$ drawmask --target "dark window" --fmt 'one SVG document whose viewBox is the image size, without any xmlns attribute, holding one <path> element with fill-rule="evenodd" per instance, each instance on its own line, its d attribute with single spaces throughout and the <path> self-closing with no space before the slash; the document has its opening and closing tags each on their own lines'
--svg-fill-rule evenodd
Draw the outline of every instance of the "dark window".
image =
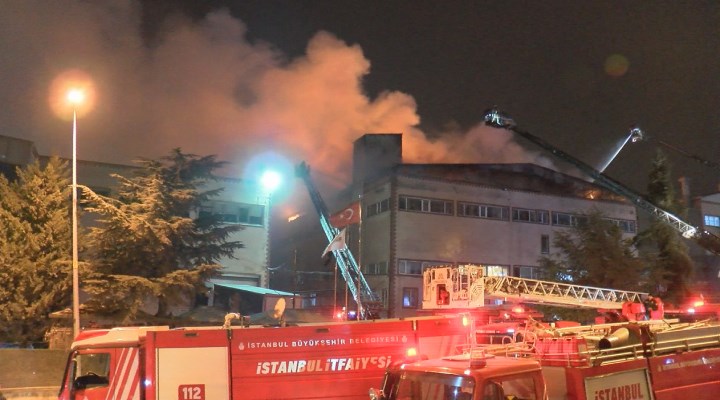
<svg viewBox="0 0 720 400">
<path fill-rule="evenodd" d="M 509 207 L 462 202 L 458 202 L 458 216 L 492 219 L 503 220 L 508 220 Z"/>
<path fill-rule="evenodd" d="M 445 263 L 436 261 L 425 261 L 413 260 L 400 259 L 398 262 L 398 269 L 397 267 L 398 274 L 407 275 L 422 275 L 423 271 L 427 268 L 433 266 L 441 265 L 445 265 L 449 263 Z"/>
<path fill-rule="evenodd" d="M 387 261 L 382 262 L 374 263 L 367 264 L 363 269 L 363 273 L 369 275 L 387 275 L 388 271 L 387 270 Z"/>
<path fill-rule="evenodd" d="M 404 196 L 399 196 L 399 209 L 405 211 L 411 211 L 429 213 L 449 215 L 453 215 L 454 211 L 453 202 L 445 200 L 419 198 Z"/>
<path fill-rule="evenodd" d="M 635 233 L 636 231 L 636 226 L 635 221 L 618 219 L 604 218 L 608 221 L 619 227 L 624 233 Z"/>
<path fill-rule="evenodd" d="M 385 199 L 381 201 L 373 204 L 368 205 L 366 208 L 366 217 L 371 217 L 378 214 L 385 212 L 389 210 L 389 199 Z"/>
<path fill-rule="evenodd" d="M 541 254 L 549 254 L 550 252 L 550 240 L 549 235 L 544 234 L 540 236 L 542 237 L 540 242 L 541 246 Z"/>
<path fill-rule="evenodd" d="M 549 212 L 545 210 L 526 209 L 520 208 L 513 208 L 512 213 L 512 220 L 518 222 L 525 222 L 543 224 L 549 224 Z"/>
<path fill-rule="evenodd" d="M 199 217 L 207 217 L 213 215 L 219 220 L 226 223 L 234 223 L 254 225 L 264 225 L 264 218 L 265 206 L 258 204 L 249 204 L 229 202 L 211 202 L 202 205 L 198 211 Z"/>
<path fill-rule="evenodd" d="M 418 296 L 419 292 L 418 288 L 408 287 L 403 287 L 403 308 L 418 308 Z"/>
</svg>

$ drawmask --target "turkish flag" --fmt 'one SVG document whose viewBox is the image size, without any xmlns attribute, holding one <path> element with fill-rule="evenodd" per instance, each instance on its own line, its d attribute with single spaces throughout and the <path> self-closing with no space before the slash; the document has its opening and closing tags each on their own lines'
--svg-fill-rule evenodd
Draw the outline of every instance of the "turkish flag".
<svg viewBox="0 0 720 400">
<path fill-rule="evenodd" d="M 360 201 L 355 201 L 357 202 L 352 203 L 342 210 L 330 216 L 329 221 L 331 225 L 337 228 L 342 228 L 348 225 L 355 224 L 360 222 Z"/>
</svg>

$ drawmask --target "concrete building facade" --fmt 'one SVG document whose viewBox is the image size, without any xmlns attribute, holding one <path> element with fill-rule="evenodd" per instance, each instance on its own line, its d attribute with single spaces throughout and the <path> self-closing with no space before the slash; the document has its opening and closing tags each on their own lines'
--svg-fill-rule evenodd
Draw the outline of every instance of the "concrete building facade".
<svg viewBox="0 0 720 400">
<path fill-rule="evenodd" d="M 384 305 L 384 315 L 392 317 L 413 316 L 422 303 L 422 269 L 433 265 L 474 263 L 484 265 L 487 274 L 537 278 L 542 275 L 538 267 L 539 258 L 552 252 L 553 233 L 572 227 L 588 211 L 598 210 L 620 227 L 628 238 L 637 232 L 636 208 L 625 200 L 586 181 L 532 164 L 403 164 L 401 158 L 401 136 L 397 134 L 366 135 L 355 142 L 355 161 L 352 193 L 362 200 L 363 220 L 351 237 L 360 237 L 359 241 L 350 244 L 369 283 Z"/>
</svg>

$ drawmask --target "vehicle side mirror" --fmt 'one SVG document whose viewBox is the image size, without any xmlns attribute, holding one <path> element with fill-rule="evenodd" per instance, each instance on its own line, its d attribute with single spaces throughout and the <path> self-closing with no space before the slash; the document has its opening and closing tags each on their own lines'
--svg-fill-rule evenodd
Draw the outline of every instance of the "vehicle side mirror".
<svg viewBox="0 0 720 400">
<path fill-rule="evenodd" d="M 385 395 L 384 395 L 383 391 L 384 390 L 371 388 L 369 391 L 369 396 L 370 400 L 382 400 L 386 399 Z"/>
</svg>

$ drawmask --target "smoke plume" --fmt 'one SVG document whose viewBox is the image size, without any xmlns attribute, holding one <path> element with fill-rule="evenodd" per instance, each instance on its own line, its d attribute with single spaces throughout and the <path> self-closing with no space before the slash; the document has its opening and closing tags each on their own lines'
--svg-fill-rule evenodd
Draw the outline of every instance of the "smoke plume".
<svg viewBox="0 0 720 400">
<path fill-rule="evenodd" d="M 138 4 L 129 0 L 94 2 L 74 0 L 13 0 L 4 3 L 0 19 L 0 75 L 4 79 L 0 91 L 0 134 L 33 140 L 40 154 L 69 156 L 71 149 L 69 115 L 54 115 L 49 104 L 55 100 L 49 91 L 55 78 L 70 69 L 80 69 L 93 78 L 96 94 L 94 108 L 80 116 L 78 123 L 78 155 L 79 159 L 127 164 L 138 157 L 157 158 L 178 147 L 186 152 L 203 155 L 217 154 L 219 159 L 229 161 L 238 174 L 245 162 L 258 153 L 275 152 L 295 163 L 306 159 L 317 172 L 348 179 L 354 140 L 366 133 L 403 133 L 405 162 L 487 163 L 506 162 L 532 162 L 548 166 L 551 162 L 518 146 L 508 133 L 479 125 L 466 132 L 446 132 L 431 142 L 419 128 L 420 118 L 412 95 L 390 90 L 371 98 L 363 91 L 362 80 L 371 73 L 371 61 L 364 56 L 361 45 L 348 43 L 329 32 L 319 31 L 308 41 L 305 54 L 291 60 L 270 43 L 250 43 L 245 24 L 225 11 L 214 12 L 199 21 L 174 20 L 152 47 L 142 42 Z"/>
</svg>

